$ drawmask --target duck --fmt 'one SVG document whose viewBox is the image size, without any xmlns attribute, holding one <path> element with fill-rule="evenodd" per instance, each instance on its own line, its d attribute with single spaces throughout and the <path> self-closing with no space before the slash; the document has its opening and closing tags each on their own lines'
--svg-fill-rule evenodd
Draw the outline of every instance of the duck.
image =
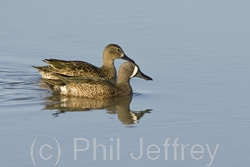
<svg viewBox="0 0 250 167">
<path fill-rule="evenodd" d="M 116 75 L 116 70 L 114 64 L 114 60 L 117 59 L 122 59 L 128 61 L 132 63 L 136 63 L 134 61 L 126 55 L 123 50 L 119 45 L 115 44 L 109 44 L 104 48 L 103 55 L 103 62 L 101 67 L 98 67 L 87 62 L 81 61 L 69 61 L 57 59 L 44 59 L 43 61 L 48 64 L 50 65 L 46 66 L 31 66 L 35 68 L 36 68 L 41 75 L 43 79 L 60 79 L 54 74 L 61 74 L 67 76 L 81 76 L 91 78 L 100 78 L 108 80 L 115 80 L 117 76 Z"/>
<path fill-rule="evenodd" d="M 152 78 L 146 75 L 140 70 L 139 66 L 134 63 L 128 62 L 124 62 L 120 67 L 118 72 L 117 81 L 116 83 L 107 80 L 81 77 L 71 77 L 60 74 L 55 74 L 60 80 L 43 79 L 43 80 L 50 88 L 54 93 L 58 93 L 61 95 L 79 97 L 85 97 L 89 98 L 100 99 L 125 96 L 132 94 L 132 88 L 130 84 L 130 79 L 134 77 L 138 77 L 143 79 L 146 80 L 153 80 Z"/>
</svg>

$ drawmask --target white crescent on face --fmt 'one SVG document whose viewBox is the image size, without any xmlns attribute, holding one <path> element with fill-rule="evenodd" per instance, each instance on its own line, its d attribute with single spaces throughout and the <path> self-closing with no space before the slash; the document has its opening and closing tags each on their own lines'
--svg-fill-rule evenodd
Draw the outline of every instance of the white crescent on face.
<svg viewBox="0 0 250 167">
<path fill-rule="evenodd" d="M 130 77 L 130 78 L 134 77 L 137 73 L 138 72 L 138 68 L 139 67 L 135 66 L 134 70 L 131 76 Z"/>
<path fill-rule="evenodd" d="M 134 113 L 130 111 L 130 113 L 132 117 L 133 122 L 136 123 L 137 123 L 138 119 L 138 118 Z"/>
</svg>

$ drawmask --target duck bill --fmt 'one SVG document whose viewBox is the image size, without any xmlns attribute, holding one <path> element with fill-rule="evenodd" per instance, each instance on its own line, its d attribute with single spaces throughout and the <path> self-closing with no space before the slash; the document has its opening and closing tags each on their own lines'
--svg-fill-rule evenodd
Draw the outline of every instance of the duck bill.
<svg viewBox="0 0 250 167">
<path fill-rule="evenodd" d="M 138 70 L 137 74 L 133 77 L 137 77 L 147 80 L 154 80 L 152 78 L 146 75 L 139 70 Z"/>
<path fill-rule="evenodd" d="M 126 60 L 134 64 L 135 64 L 134 60 L 133 60 L 130 58 L 125 54 L 121 57 L 121 59 Z"/>
</svg>

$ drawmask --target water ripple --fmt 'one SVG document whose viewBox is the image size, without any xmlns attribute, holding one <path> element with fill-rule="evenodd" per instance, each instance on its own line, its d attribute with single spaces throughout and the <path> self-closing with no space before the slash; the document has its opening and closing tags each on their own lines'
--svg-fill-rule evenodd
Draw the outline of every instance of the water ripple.
<svg viewBox="0 0 250 167">
<path fill-rule="evenodd" d="M 13 68 L 0 67 L 0 74 L 1 72 L 0 81 L 0 86 L 1 90 L 0 97 L 0 105 L 3 106 L 11 106 L 19 104 L 24 104 L 22 105 L 28 104 L 39 103 L 39 101 L 41 94 L 37 93 L 37 92 L 41 91 L 45 92 L 46 91 L 40 89 L 37 87 L 37 83 L 34 81 L 38 80 L 39 76 L 34 72 L 32 70 L 28 70 L 28 71 L 23 69 Z"/>
</svg>

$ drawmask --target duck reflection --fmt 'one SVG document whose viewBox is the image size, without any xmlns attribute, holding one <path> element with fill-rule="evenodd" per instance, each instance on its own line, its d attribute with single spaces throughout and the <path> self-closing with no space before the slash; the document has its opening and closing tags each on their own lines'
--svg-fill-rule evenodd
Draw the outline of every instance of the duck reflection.
<svg viewBox="0 0 250 167">
<path fill-rule="evenodd" d="M 149 113 L 153 110 L 152 109 L 148 109 L 141 111 L 134 111 L 130 110 L 130 104 L 132 100 L 132 95 L 131 95 L 120 97 L 101 99 L 95 99 L 76 97 L 72 97 L 62 96 L 55 94 L 51 95 L 53 96 L 48 97 L 45 106 L 44 110 L 58 110 L 57 112 L 53 114 L 56 118 L 57 117 L 62 113 L 67 112 L 75 112 L 79 111 L 80 112 L 93 110 L 100 109 L 106 109 L 107 113 L 110 114 L 117 114 L 118 118 L 122 124 L 129 125 L 131 125 L 137 123 L 142 118 L 145 113 Z"/>
</svg>

